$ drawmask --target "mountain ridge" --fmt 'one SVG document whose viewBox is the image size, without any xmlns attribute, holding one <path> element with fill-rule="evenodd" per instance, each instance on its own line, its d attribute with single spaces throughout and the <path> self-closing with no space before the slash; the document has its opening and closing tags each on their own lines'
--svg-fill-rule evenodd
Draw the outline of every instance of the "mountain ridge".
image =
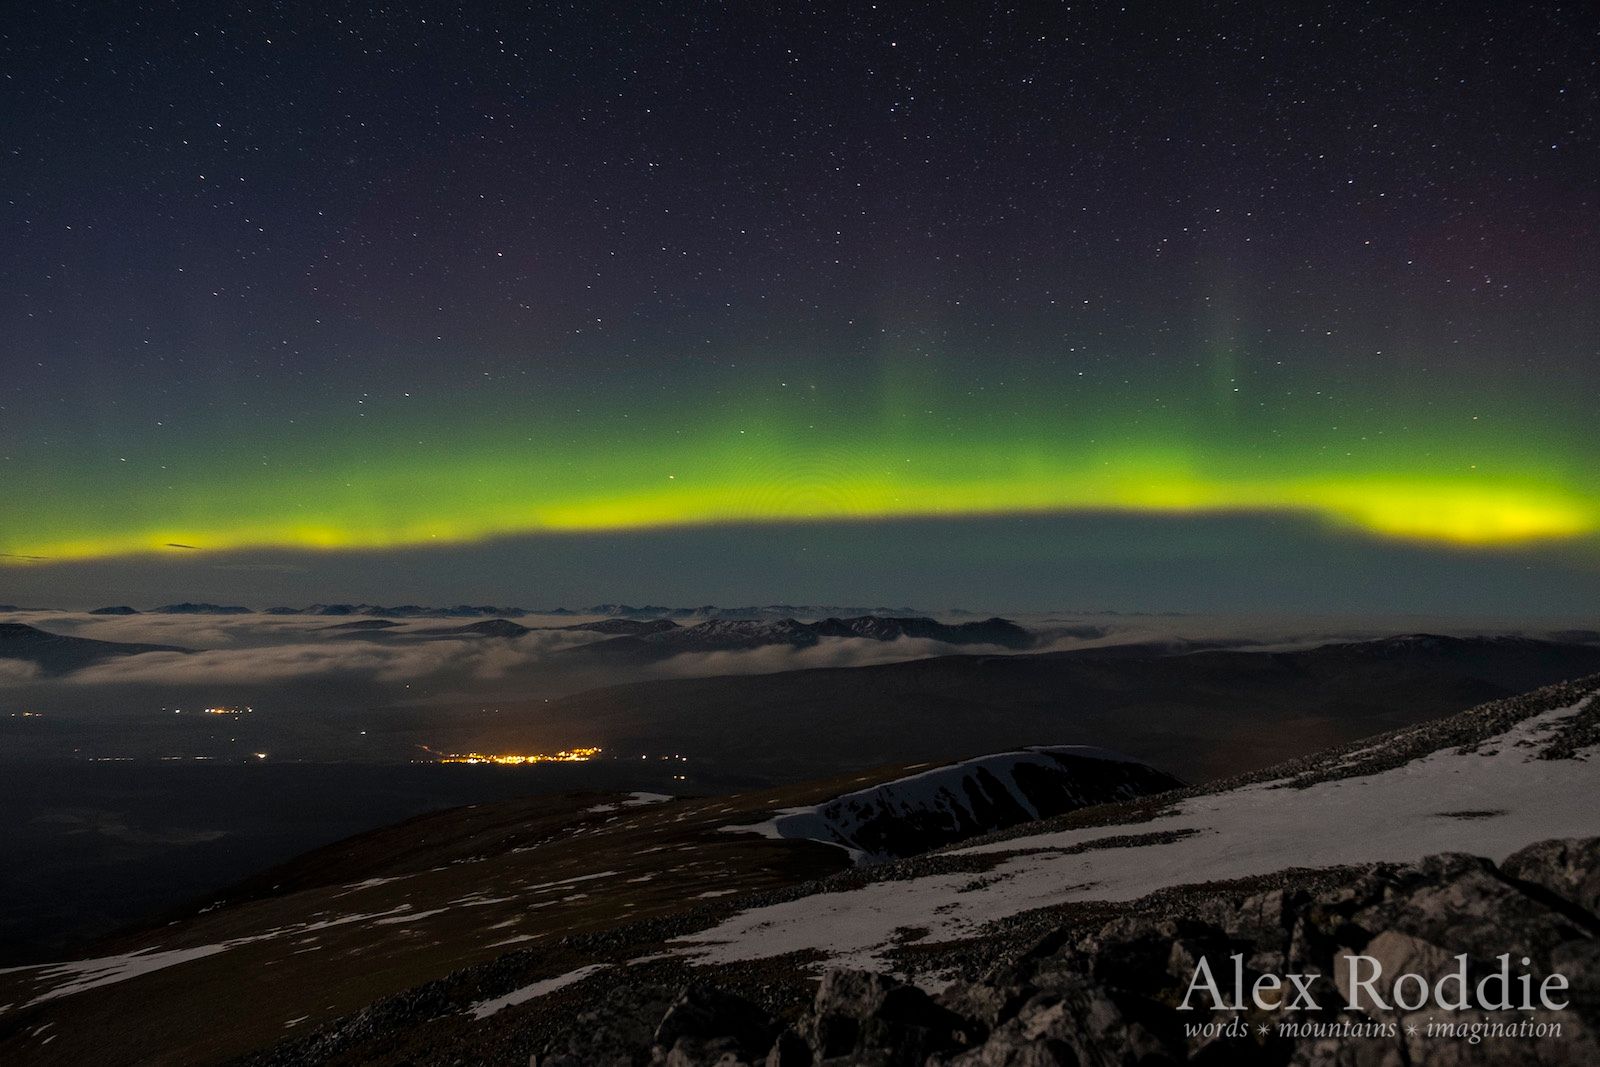
<svg viewBox="0 0 1600 1067">
<path fill-rule="evenodd" d="M 1475 974 L 1488 974 L 1497 953 L 1516 945 L 1531 958 L 1534 978 L 1559 971 L 1589 991 L 1600 919 L 1600 815 L 1589 800 L 1600 781 L 1600 676 L 1591 676 L 1360 741 L 1237 780 L 1067 814 L 908 859 L 849 870 L 804 887 L 738 898 L 725 919 L 689 933 L 651 923 L 505 956 L 251 1058 L 256 1067 L 279 1067 L 302 1056 L 419 1055 L 518 1060 L 559 1067 L 618 1061 L 705 1065 L 734 1062 L 981 1065 L 1037 1063 L 1246 1062 L 1270 1065 L 1316 1062 L 1316 1034 L 1273 1030 L 1280 1017 L 1298 1025 L 1307 1015 L 1252 1014 L 1243 1033 L 1187 1042 L 1172 1010 L 1201 955 L 1221 969 L 1240 951 L 1253 976 L 1282 969 L 1331 976 L 1347 954 L 1366 950 L 1391 972 L 1421 966 L 1430 982 L 1463 952 Z M 1570 1044 L 1542 1045 L 1553 1062 L 1581 1064 L 1600 1051 L 1600 1001 L 1586 999 L 1571 1013 L 1540 1011 L 1537 1019 L 1577 1027 Z M 1262 854 L 1242 813 L 1277 813 L 1290 832 L 1327 800 L 1340 805 L 1324 822 L 1301 826 L 1309 844 L 1329 830 L 1336 848 L 1303 853 L 1300 836 L 1281 836 Z M 1413 1043 L 1403 1024 L 1435 1016 L 1371 1011 L 1363 1019 L 1398 1020 L 1372 1052 L 1399 1062 L 1428 1062 L 1430 1046 Z M 1480 775 L 1505 775 L 1504 812 L 1459 807 Z M 1527 1063 L 1527 1046 L 1486 1042 L 1464 1063 Z"/>
<path fill-rule="evenodd" d="M 33 664 L 47 675 L 65 674 L 107 659 L 153 652 L 191 653 L 192 649 L 171 645 L 105 641 L 57 634 L 24 623 L 0 623 L 0 660 L 18 660 Z"/>
<path fill-rule="evenodd" d="M 662 659 L 687 653 L 742 651 L 777 645 L 808 649 L 826 638 L 856 638 L 884 642 L 905 638 L 929 640 L 951 645 L 990 645 L 1013 650 L 1032 648 L 1036 635 L 1011 621 L 995 617 L 984 620 L 947 624 L 927 617 L 866 615 L 847 618 L 830 616 L 810 624 L 789 616 L 772 622 L 748 619 L 712 619 L 698 624 L 637 635 L 626 635 L 573 648 L 571 654 L 639 660 Z"/>
</svg>

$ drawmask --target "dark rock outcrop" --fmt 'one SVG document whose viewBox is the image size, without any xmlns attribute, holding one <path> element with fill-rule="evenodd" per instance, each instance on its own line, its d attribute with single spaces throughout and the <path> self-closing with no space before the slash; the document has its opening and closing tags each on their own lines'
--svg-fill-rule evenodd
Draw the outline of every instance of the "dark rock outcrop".
<svg viewBox="0 0 1600 1067">
<path fill-rule="evenodd" d="M 1479 857 L 1443 853 L 1409 865 L 1384 865 L 1296 888 L 1294 880 L 1251 892 L 1193 891 L 1158 909 L 1143 904 L 1106 924 L 1051 929 L 1030 948 L 935 996 L 884 974 L 849 969 L 827 972 L 808 1011 L 784 1025 L 736 993 L 699 983 L 683 989 L 660 1016 L 648 1041 L 610 1045 L 618 1059 L 535 1057 L 540 1067 L 609 1062 L 697 1067 L 765 1064 L 769 1067 L 1044 1067 L 1152 1067 L 1165 1064 L 1356 1066 L 1419 1063 L 1503 1065 L 1600 1063 L 1600 838 L 1532 844 L 1497 865 Z M 1469 991 L 1500 970 L 1505 953 L 1515 995 L 1526 972 L 1535 991 L 1552 974 L 1566 977 L 1562 1009 L 1503 1010 L 1491 983 L 1488 1001 L 1461 1011 L 1433 1001 L 1413 1010 L 1401 1007 L 1389 984 L 1400 973 L 1417 974 L 1431 986 L 1464 967 Z M 1350 985 L 1350 959 L 1367 956 L 1355 973 L 1367 977 L 1374 961 L 1386 977 L 1373 985 L 1389 1002 L 1377 1006 Z M 603 1013 L 583 1024 L 605 1034 L 642 1033 L 641 1024 Z M 1289 981 L 1265 985 L 1259 1004 L 1248 993 L 1264 975 L 1309 975 L 1305 1000 Z M 1195 978 L 1204 963 L 1227 1006 L 1219 1011 Z M 1246 995 L 1244 1008 L 1233 1007 L 1236 959 Z"/>
<path fill-rule="evenodd" d="M 545 1053 L 533 1055 L 530 1067 L 634 1067 L 648 1061 L 658 1027 L 680 998 L 666 987 L 619 984 L 609 987 L 593 1006 L 574 1015 L 566 1040 Z"/>
<path fill-rule="evenodd" d="M 921 1065 L 931 1055 L 957 1050 L 973 1040 L 972 1024 L 915 986 L 902 984 L 872 972 L 843 970 L 830 972 L 822 979 L 806 1029 L 813 1054 L 823 1063 L 835 1062 Z"/>
<path fill-rule="evenodd" d="M 1501 866 L 1502 871 L 1513 878 L 1538 886 L 1592 914 L 1600 913 L 1600 838 L 1574 841 L 1560 840 L 1545 841 L 1522 850 L 1507 859 Z"/>
<path fill-rule="evenodd" d="M 778 1030 L 775 1020 L 753 1003 L 709 984 L 695 983 L 686 987 L 663 1016 L 654 1034 L 652 1063 L 671 1065 L 735 1061 L 749 1063 L 764 1060 Z"/>
</svg>

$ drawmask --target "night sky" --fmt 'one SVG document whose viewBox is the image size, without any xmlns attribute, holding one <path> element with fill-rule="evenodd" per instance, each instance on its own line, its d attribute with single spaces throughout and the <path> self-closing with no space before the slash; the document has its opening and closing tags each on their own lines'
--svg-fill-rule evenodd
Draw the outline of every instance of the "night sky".
<svg viewBox="0 0 1600 1067">
<path fill-rule="evenodd" d="M 0 554 L 0 598 L 92 603 L 122 597 L 383 598 L 393 593 L 532 601 L 817 599 L 1108 605 L 1573 610 L 1600 593 L 1600 17 L 1592 4 L 1373 4 L 867 5 L 87 4 L 10 3 L 0 33 Z"/>
</svg>

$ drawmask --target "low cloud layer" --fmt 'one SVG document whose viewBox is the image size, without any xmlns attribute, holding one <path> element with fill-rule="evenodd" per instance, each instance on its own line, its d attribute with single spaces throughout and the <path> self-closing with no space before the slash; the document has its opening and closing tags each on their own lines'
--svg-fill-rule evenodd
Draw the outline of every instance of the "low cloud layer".
<svg viewBox="0 0 1600 1067">
<path fill-rule="evenodd" d="M 37 665 L 27 661 L 12 659 L 0 659 L 0 685 L 15 684 L 30 682 L 39 677 L 40 671 Z"/>
<path fill-rule="evenodd" d="M 120 684 L 187 685 L 217 683 L 264 684 L 338 676 L 359 676 L 381 683 L 404 683 L 444 675 L 487 681 L 503 678 L 510 672 L 547 661 L 551 655 L 584 641 L 566 633 L 537 632 L 518 638 L 379 642 L 329 637 L 320 642 L 210 649 L 190 653 L 154 652 L 105 660 L 67 676 L 63 681 L 75 685 Z"/>
<path fill-rule="evenodd" d="M 883 641 L 855 638 L 822 638 L 813 646 L 773 645 L 745 650 L 682 654 L 655 665 L 655 671 L 663 675 L 677 677 L 763 673 L 820 668 L 845 668 L 954 654 L 1002 654 L 1014 651 L 1000 646 L 978 645 L 954 645 L 934 640 L 904 637 Z"/>
<path fill-rule="evenodd" d="M 570 617 L 523 618 L 531 633 L 509 638 L 439 635 L 437 631 L 461 626 L 460 620 L 416 619 L 368 633 L 342 628 L 350 619 L 252 614 L 231 616 L 167 615 L 102 616 L 60 612 L 19 612 L 0 616 L 0 621 L 22 622 L 53 633 L 102 641 L 179 646 L 191 652 L 154 652 L 109 658 L 60 677 L 44 677 L 32 662 L 0 658 L 0 687 L 91 694 L 99 687 L 130 686 L 176 689 L 222 685 L 271 687 L 339 681 L 362 683 L 411 698 L 550 695 L 653 677 L 682 677 L 852 667 L 952 654 L 1005 654 L 1007 649 L 907 638 L 888 641 L 830 637 L 808 647 L 774 645 L 745 650 L 685 654 L 655 663 L 627 665 L 565 654 L 574 647 L 603 639 L 595 633 L 556 628 L 573 623 Z M 1451 629 L 1435 620 L 1402 617 L 1385 620 L 1298 619 L 1180 616 L 1039 616 L 1020 618 L 1041 637 L 1037 651 L 1065 651 L 1128 643 L 1167 643 L 1176 651 L 1215 646 L 1291 647 L 1404 632 Z"/>
</svg>

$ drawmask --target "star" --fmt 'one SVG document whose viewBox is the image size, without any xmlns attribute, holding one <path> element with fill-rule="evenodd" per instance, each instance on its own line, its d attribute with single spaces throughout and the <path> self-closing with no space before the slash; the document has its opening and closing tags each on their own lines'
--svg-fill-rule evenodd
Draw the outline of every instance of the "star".
<svg viewBox="0 0 1600 1067">
<path fill-rule="evenodd" d="M 1016 596 L 1046 606 L 1081 593 L 1076 578 L 988 556 L 986 521 L 1067 522 L 1099 551 L 1125 554 L 1133 524 L 1159 529 L 1164 564 L 1228 555 L 1193 572 L 1197 597 L 1250 605 L 1233 571 L 1293 559 L 1327 533 L 1456 604 L 1451 587 L 1481 588 L 1510 613 L 1594 600 L 1600 570 L 1573 589 L 1566 556 L 1600 538 L 1600 439 L 1585 430 L 1600 376 L 1588 297 L 1600 283 L 1586 196 L 1597 163 L 1596 70 L 1577 14 L 1525 19 L 1514 5 L 1468 5 L 1454 34 L 1430 33 L 1426 12 L 1346 4 L 1341 32 L 1308 31 L 1297 15 L 1267 4 L 1240 25 L 1225 13 L 1028 8 L 995 24 L 987 5 L 950 5 L 932 24 L 887 6 L 824 2 L 793 27 L 666 4 L 648 33 L 624 33 L 586 4 L 565 18 L 497 16 L 492 31 L 427 19 L 453 63 L 394 47 L 395 22 L 381 5 L 356 5 L 334 35 L 307 31 L 316 19 L 269 6 L 247 36 L 215 34 L 203 13 L 148 23 L 133 5 L 110 5 L 85 29 L 69 4 L 25 4 L 0 42 L 11 108 L 5 225 L 27 235 L 0 253 L 0 317 L 26 356 L 5 363 L 2 552 L 138 565 L 146 547 L 173 538 L 263 552 L 388 551 L 407 543 L 470 554 L 489 539 L 538 544 L 550 533 L 685 537 L 688 567 L 720 567 L 719 539 L 753 522 L 792 529 L 837 522 L 863 551 L 841 584 L 906 573 L 904 599 Z M 1296 588 L 1309 612 L 1390 595 L 1366 564 L 1335 552 Z M 1108 582 L 1132 603 L 1180 596 L 1142 554 Z M 344 403 L 352 382 L 413 382 L 420 405 Z M 1369 76 L 1363 36 L 1413 41 L 1428 82 L 1391 55 Z M 899 523 L 949 531 L 905 573 Z M 1424 580 L 1374 540 L 1437 553 Z M 1477 549 L 1513 551 L 1536 572 L 1515 580 Z M 660 464 L 684 471 L 684 492 L 644 484 Z M 1525 70 L 1530 91 L 1507 102 L 1495 74 Z M 60 80 L 94 40 L 96 79 Z M 127 285 L 89 286 L 110 264 L 127 264 Z M 95 434 L 63 437 L 74 414 L 93 415 Z"/>
<path fill-rule="evenodd" d="M 1258 1024 L 1257 1029 L 1259 1035 L 1265 1036 L 1270 1032 L 1270 1028 L 1268 1024 L 1262 1023 L 1264 1024 Z"/>
<path fill-rule="evenodd" d="M 1405 1029 L 1408 1036 L 1415 1036 L 1418 1032 L 1418 1027 L 1414 1024 L 1408 1024 Z"/>
</svg>

